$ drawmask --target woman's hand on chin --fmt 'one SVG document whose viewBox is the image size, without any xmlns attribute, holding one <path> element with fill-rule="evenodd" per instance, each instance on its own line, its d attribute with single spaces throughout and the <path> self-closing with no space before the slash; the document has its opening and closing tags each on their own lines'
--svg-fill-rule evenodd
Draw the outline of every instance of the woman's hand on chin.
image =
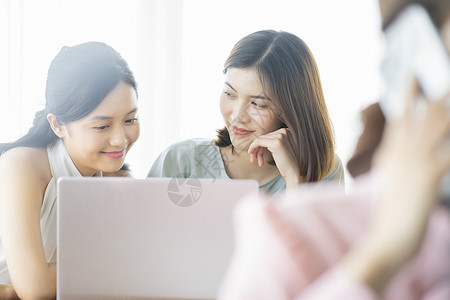
<svg viewBox="0 0 450 300">
<path fill-rule="evenodd" d="M 294 150 L 289 140 L 289 133 L 287 128 L 280 128 L 278 130 L 256 137 L 250 146 L 248 152 L 250 155 L 250 161 L 253 163 L 257 163 L 261 168 L 264 164 L 264 154 L 267 150 L 271 153 L 273 160 L 274 160 L 279 171 L 286 181 L 287 187 L 295 186 L 302 182 L 302 181 L 298 167 L 295 162 Z"/>
</svg>

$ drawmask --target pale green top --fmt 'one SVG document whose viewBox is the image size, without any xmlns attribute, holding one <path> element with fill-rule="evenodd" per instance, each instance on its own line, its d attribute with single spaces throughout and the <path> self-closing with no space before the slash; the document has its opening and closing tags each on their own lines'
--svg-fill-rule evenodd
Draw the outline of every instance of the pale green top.
<svg viewBox="0 0 450 300">
<path fill-rule="evenodd" d="M 223 159 L 221 155 L 219 147 L 214 145 L 212 140 L 208 139 L 189 139 L 172 145 L 162 152 L 156 160 L 148 173 L 148 177 L 173 177 L 186 178 L 190 177 L 201 178 L 224 179 L 230 179 L 225 170 Z M 321 181 L 335 181 L 344 185 L 344 171 L 342 163 L 338 156 L 335 154 L 335 163 L 331 171 Z M 280 173 L 268 182 L 260 186 L 260 190 L 273 194 L 286 188 L 286 182 Z"/>
</svg>

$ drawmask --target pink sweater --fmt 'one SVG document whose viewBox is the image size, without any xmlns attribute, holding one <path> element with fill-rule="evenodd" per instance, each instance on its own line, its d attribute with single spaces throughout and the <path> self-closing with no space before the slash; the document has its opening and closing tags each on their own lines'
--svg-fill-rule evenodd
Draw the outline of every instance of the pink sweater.
<svg viewBox="0 0 450 300">
<path fill-rule="evenodd" d="M 437 207 L 430 219 L 427 233 L 421 248 L 415 257 L 397 273 L 382 295 L 376 295 L 370 288 L 350 277 L 340 268 L 339 263 L 350 247 L 362 237 L 370 222 L 372 201 L 370 177 L 356 181 L 354 190 L 346 195 L 340 187 L 333 186 L 317 188 L 313 186 L 301 187 L 279 204 L 269 205 L 264 201 L 253 199 L 245 199 L 238 208 L 235 215 L 236 249 L 219 296 L 220 300 L 235 300 L 294 299 L 298 300 L 315 299 L 350 299 L 367 300 L 372 299 L 407 300 L 411 299 L 450 300 L 450 210 L 443 207 Z"/>
</svg>

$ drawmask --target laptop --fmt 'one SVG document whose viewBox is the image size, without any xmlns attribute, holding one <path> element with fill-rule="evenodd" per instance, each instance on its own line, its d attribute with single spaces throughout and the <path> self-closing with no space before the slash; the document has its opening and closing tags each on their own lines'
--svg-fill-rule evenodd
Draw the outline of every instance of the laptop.
<svg viewBox="0 0 450 300">
<path fill-rule="evenodd" d="M 258 195 L 258 182 L 251 180 L 219 180 L 190 178 L 186 179 L 168 178 L 151 179 L 111 178 L 62 178 L 58 180 L 57 225 L 57 299 L 215 299 L 233 250 L 232 223 L 231 218 L 234 205 L 245 195 Z"/>
</svg>

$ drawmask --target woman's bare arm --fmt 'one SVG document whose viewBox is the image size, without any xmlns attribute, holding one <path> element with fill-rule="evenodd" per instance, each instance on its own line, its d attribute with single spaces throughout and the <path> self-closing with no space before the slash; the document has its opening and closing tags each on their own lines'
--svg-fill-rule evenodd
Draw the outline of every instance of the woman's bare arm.
<svg viewBox="0 0 450 300">
<path fill-rule="evenodd" d="M 0 189 L 2 193 L 0 200 L 0 230 L 12 285 L 18 296 L 22 299 L 50 299 L 56 297 L 56 264 L 48 265 L 46 259 L 43 247 L 40 226 L 40 215 L 43 198 L 50 177 L 47 157 L 45 149 L 21 148 L 16 148 L 7 152 L 0 157 Z"/>
</svg>

